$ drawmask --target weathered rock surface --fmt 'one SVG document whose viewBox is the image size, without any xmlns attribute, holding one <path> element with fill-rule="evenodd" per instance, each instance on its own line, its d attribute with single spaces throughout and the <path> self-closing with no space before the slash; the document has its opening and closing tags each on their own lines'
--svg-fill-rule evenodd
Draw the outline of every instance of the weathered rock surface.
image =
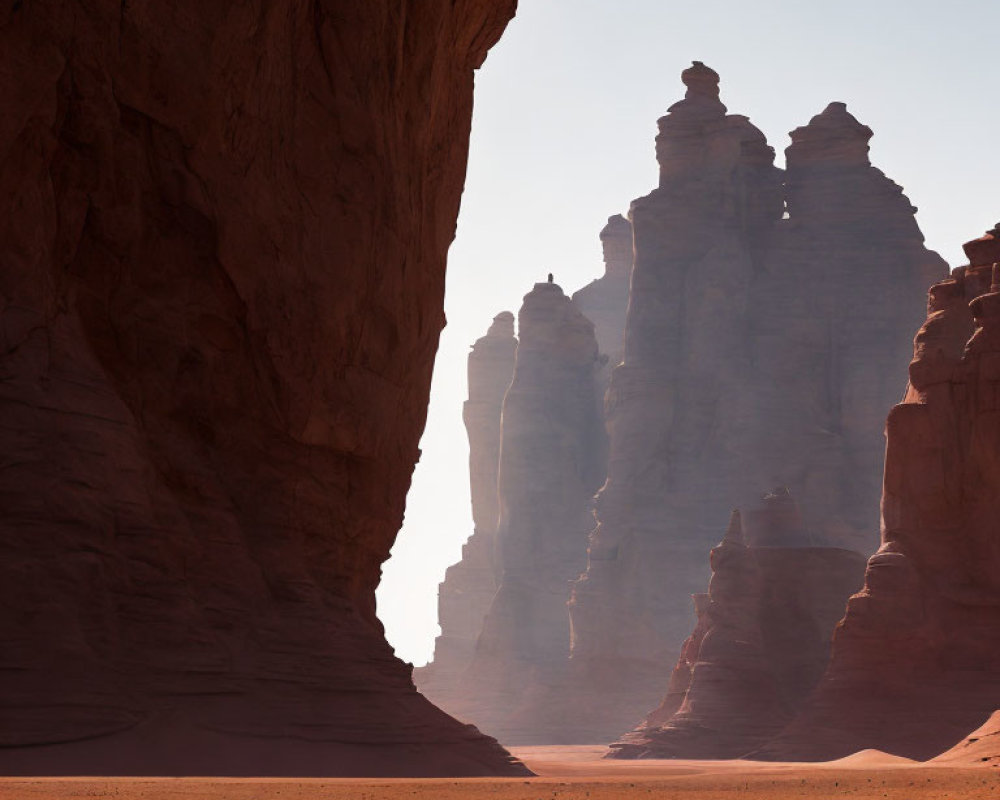
<svg viewBox="0 0 1000 800">
<path fill-rule="evenodd" d="M 518 318 L 518 346 L 513 380 L 504 400 L 499 478 L 500 511 L 495 553 L 502 572 L 499 587 L 488 612 L 473 660 L 449 697 L 441 694 L 442 707 L 508 743 L 555 743 L 565 696 L 557 687 L 563 677 L 569 645 L 569 620 L 566 605 L 570 583 L 585 568 L 587 535 L 592 527 L 592 500 L 603 474 L 603 424 L 594 399 L 600 388 L 600 361 L 593 325 L 555 283 L 540 283 L 526 296 Z"/>
<path fill-rule="evenodd" d="M 413 689 L 408 666 L 394 658 L 375 615 L 374 588 L 398 528 L 426 411 L 434 353 L 443 320 L 444 267 L 463 185 L 475 70 L 515 9 L 514 0 L 252 4 L 182 0 L 154 3 L 33 1 L 0 6 L 0 264 L 0 745 L 0 772 L 47 774 L 491 774 L 516 771 L 497 744 L 435 709 Z"/>
<path fill-rule="evenodd" d="M 867 161 L 869 131 L 836 102 L 793 134 L 784 177 L 763 135 L 744 117 L 725 114 L 715 72 L 698 63 L 682 74 L 688 93 L 659 122 L 656 150 L 660 168 L 660 187 L 631 205 L 635 252 L 623 363 L 614 370 L 607 401 L 610 453 L 607 481 L 597 500 L 598 527 L 591 538 L 588 572 L 576 583 L 571 601 L 574 671 L 585 676 L 597 721 L 590 734 L 612 738 L 637 723 L 663 696 L 667 669 L 689 629 L 688 597 L 701 591 L 706 580 L 704 554 L 723 525 L 728 507 L 749 505 L 771 485 L 788 486 L 800 501 L 804 524 L 818 546 L 870 550 L 881 471 L 880 444 L 884 412 L 898 397 L 907 344 L 926 284 L 945 271 L 944 261 L 924 248 L 911 205 L 898 188 Z"/>
<path fill-rule="evenodd" d="M 953 747 L 932 759 L 932 763 L 948 766 L 964 767 L 979 766 L 1000 767 L 1000 711 L 994 711 L 986 722 Z"/>
<path fill-rule="evenodd" d="M 638 729 L 611 746 L 610 758 L 736 758 L 763 744 L 789 722 L 821 678 L 829 658 L 831 636 L 850 595 L 864 582 L 864 556 L 844 549 L 811 546 L 794 502 L 785 490 L 766 495 L 761 508 L 749 515 L 745 531 L 738 512 L 734 512 L 725 539 L 711 551 L 712 575 L 708 595 L 694 595 L 698 622 L 682 651 L 663 702 Z"/>
<path fill-rule="evenodd" d="M 915 337 L 906 396 L 889 414 L 882 509 L 882 545 L 868 563 L 864 589 L 850 600 L 846 615 L 835 634 L 830 668 L 804 712 L 780 737 L 759 752 L 760 758 L 827 759 L 868 747 L 922 760 L 939 754 L 984 721 L 1000 704 L 1000 652 L 995 631 L 1000 630 L 1000 490 L 998 390 L 1000 371 L 1000 278 L 992 264 L 1000 260 L 998 229 L 965 246 L 970 263 L 930 289 L 926 320 Z"/>
<path fill-rule="evenodd" d="M 514 316 L 508 311 L 496 316 L 487 334 L 476 341 L 468 358 L 468 377 L 469 395 L 462 411 L 468 437 L 471 498 L 474 532 L 463 546 L 461 560 L 448 568 L 438 594 L 438 618 L 442 633 L 436 640 L 433 660 L 427 666 L 414 670 L 414 680 L 419 690 L 433 702 L 438 702 L 438 694 L 447 704 L 450 692 L 470 662 L 487 612 L 497 589 L 501 571 L 494 558 L 495 539 L 499 516 L 498 474 L 501 439 L 501 413 L 504 396 L 512 380 L 517 342 L 514 333 Z"/>
</svg>

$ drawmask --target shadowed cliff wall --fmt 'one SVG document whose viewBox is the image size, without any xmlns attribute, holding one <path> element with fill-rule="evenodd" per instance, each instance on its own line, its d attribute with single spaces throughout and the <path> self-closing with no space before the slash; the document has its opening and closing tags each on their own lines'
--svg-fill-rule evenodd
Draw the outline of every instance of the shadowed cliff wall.
<svg viewBox="0 0 1000 800">
<path fill-rule="evenodd" d="M 466 774 L 510 772 L 506 754 L 490 741 L 447 717 L 414 692 L 408 667 L 394 658 L 375 616 L 374 588 L 397 531 L 425 417 L 432 365 L 443 318 L 444 270 L 464 177 L 475 70 L 514 12 L 515 0 L 326 1 L 267 4 L 181 0 L 153 3 L 31 1 L 0 4 L 0 194 L 0 376 L 0 672 L 0 771 L 9 773 Z"/>
</svg>

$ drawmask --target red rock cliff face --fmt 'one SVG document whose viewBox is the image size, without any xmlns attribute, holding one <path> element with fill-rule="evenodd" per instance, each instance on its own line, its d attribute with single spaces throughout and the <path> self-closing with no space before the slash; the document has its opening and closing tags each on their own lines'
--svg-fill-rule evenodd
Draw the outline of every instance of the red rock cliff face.
<svg viewBox="0 0 1000 800">
<path fill-rule="evenodd" d="M 882 545 L 868 563 L 864 590 L 853 597 L 835 636 L 830 666 L 807 710 L 776 740 L 760 751 L 760 757 L 808 759 L 833 758 L 864 748 L 876 748 L 913 758 L 931 758 L 983 723 L 1000 704 L 1000 652 L 995 635 L 1000 628 L 1000 539 L 996 536 L 1000 510 L 1000 415 L 997 395 L 1000 376 L 1000 278 L 992 264 L 1000 259 L 997 230 L 965 246 L 970 263 L 930 289 L 927 319 L 916 336 L 905 399 L 889 413 L 882 508 Z"/>
<path fill-rule="evenodd" d="M 925 249 L 909 202 L 895 185 L 869 163 L 867 143 L 872 133 L 836 103 L 792 134 L 785 176 L 773 166 L 773 150 L 747 118 L 728 114 L 719 99 L 718 75 L 697 63 L 682 75 L 688 93 L 658 124 L 659 188 L 632 204 L 635 251 L 623 362 L 614 372 L 606 403 L 610 436 L 608 479 L 597 500 L 598 527 L 591 539 L 588 572 L 576 583 L 571 602 L 574 670 L 583 675 L 608 739 L 636 724 L 662 697 L 668 672 L 689 629 L 689 597 L 702 591 L 707 577 L 703 558 L 733 506 L 748 506 L 773 485 L 787 486 L 798 499 L 815 544 L 869 550 L 881 471 L 878 444 L 884 410 L 897 400 L 908 333 L 915 325 L 924 287 L 946 268 L 940 258 Z"/>
<path fill-rule="evenodd" d="M 476 341 L 468 358 L 469 399 L 464 403 L 463 416 L 469 440 L 469 462 L 472 511 L 475 527 L 473 534 L 463 546 L 461 560 L 448 568 L 444 581 L 439 585 L 438 618 L 442 633 L 436 639 L 433 661 L 425 667 L 414 670 L 414 679 L 420 691 L 431 700 L 448 706 L 450 693 L 472 658 L 485 616 L 496 592 L 501 572 L 494 556 L 499 515 L 498 474 L 501 439 L 501 413 L 504 397 L 512 379 L 517 343 L 514 333 L 514 316 L 509 312 L 502 312 L 494 320 L 487 334 Z"/>
<path fill-rule="evenodd" d="M 5 773 L 464 774 L 510 771 L 504 752 L 440 712 L 414 692 L 407 667 L 393 657 L 375 617 L 374 590 L 400 521 L 425 415 L 432 364 L 443 315 L 444 266 L 464 178 L 474 71 L 515 10 L 511 1 L 207 3 L 184 0 L 153 4 L 41 1 L 0 5 L 0 194 L 6 201 L 0 220 L 0 419 L 0 644 L 0 770 Z"/>
</svg>

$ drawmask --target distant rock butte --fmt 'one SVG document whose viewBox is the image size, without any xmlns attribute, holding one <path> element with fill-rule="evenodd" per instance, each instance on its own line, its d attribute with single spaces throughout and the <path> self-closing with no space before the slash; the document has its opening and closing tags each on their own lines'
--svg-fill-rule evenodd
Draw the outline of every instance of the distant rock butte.
<svg viewBox="0 0 1000 800">
<path fill-rule="evenodd" d="M 911 332 L 918 323 L 925 286 L 947 272 L 943 260 L 925 248 L 908 199 L 867 159 L 870 131 L 836 102 L 791 134 L 786 173 L 773 166 L 774 154 L 761 132 L 742 116 L 728 115 L 719 97 L 717 73 L 697 62 L 682 74 L 687 93 L 660 121 L 655 150 L 660 167 L 659 188 L 631 205 L 635 255 L 622 364 L 615 368 L 606 402 L 610 447 L 607 482 L 597 498 L 598 527 L 590 539 L 588 569 L 572 590 L 572 671 L 581 681 L 570 704 L 590 708 L 584 741 L 608 741 L 634 726 L 662 699 L 669 670 L 689 629 L 689 597 L 704 590 L 706 554 L 732 506 L 749 507 L 770 485 L 788 486 L 799 502 L 804 526 L 816 546 L 871 551 L 882 468 L 882 429 L 886 409 L 898 400 Z"/>
<path fill-rule="evenodd" d="M 518 346 L 513 380 L 504 400 L 499 481 L 500 516 L 496 539 L 496 559 L 501 571 L 499 587 L 488 612 L 471 664 L 451 691 L 436 695 L 448 711 L 511 743 L 558 743 L 560 715 L 565 694 L 552 688 L 562 677 L 569 648 L 569 623 L 566 605 L 569 583 L 585 568 L 587 535 L 592 527 L 592 499 L 603 477 L 603 423 L 594 397 L 600 392 L 600 362 L 594 327 L 555 283 L 538 283 L 525 298 L 518 319 Z"/>
<path fill-rule="evenodd" d="M 526 773 L 496 742 L 440 712 L 414 690 L 409 667 L 394 657 L 375 614 L 375 587 L 400 525 L 424 421 L 443 310 L 446 252 L 453 237 L 466 168 L 474 73 L 514 12 L 515 0 L 338 0 L 334 3 L 156 2 L 35 0 L 3 3 L 0 12 L 0 197 L 0 453 L 0 775 L 470 775 Z"/>
<path fill-rule="evenodd" d="M 926 320 L 915 337 L 906 396 L 889 412 L 882 510 L 882 545 L 868 563 L 864 588 L 849 601 L 846 617 L 836 631 L 830 665 L 809 705 L 782 734 L 755 754 L 760 758 L 813 760 L 834 758 L 864 747 L 919 759 L 932 758 L 964 737 L 1000 704 L 1000 538 L 997 534 L 1000 507 L 1000 284 L 998 227 L 964 247 L 970 262 L 930 288 Z"/>
<path fill-rule="evenodd" d="M 785 489 L 768 494 L 744 531 L 739 512 L 734 512 L 724 540 L 711 551 L 712 577 L 708 593 L 694 595 L 698 623 L 685 644 L 662 703 L 638 729 L 611 746 L 611 758 L 738 758 L 778 733 L 808 696 L 824 672 L 829 657 L 830 637 L 849 597 L 863 582 L 865 558 L 857 553 L 837 548 L 809 546 L 809 537 L 803 527 L 794 502 Z"/>
<path fill-rule="evenodd" d="M 471 660 L 486 614 L 496 592 L 501 572 L 494 556 L 499 515 L 498 474 L 501 439 L 501 411 L 505 394 L 512 380 L 517 342 L 514 333 L 514 315 L 505 311 L 496 316 L 487 334 L 476 341 L 468 358 L 468 400 L 464 403 L 463 418 L 468 435 L 471 500 L 475 531 L 463 547 L 461 561 L 449 567 L 439 588 L 438 613 L 441 635 L 436 639 L 433 661 L 425 667 L 414 670 L 414 680 L 419 690 L 433 702 L 448 703 L 449 694 Z"/>
</svg>

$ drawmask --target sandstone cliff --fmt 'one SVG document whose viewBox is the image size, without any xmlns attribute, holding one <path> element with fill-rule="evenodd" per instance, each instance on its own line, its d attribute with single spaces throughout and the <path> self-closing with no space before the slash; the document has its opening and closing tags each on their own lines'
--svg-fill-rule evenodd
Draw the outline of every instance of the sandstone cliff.
<svg viewBox="0 0 1000 800">
<path fill-rule="evenodd" d="M 964 246 L 971 263 L 930 288 L 926 321 L 915 337 L 906 396 L 889 413 L 882 508 L 882 545 L 868 563 L 864 590 L 851 598 L 846 615 L 836 632 L 830 667 L 806 710 L 780 737 L 759 752 L 760 757 L 804 759 L 833 758 L 867 747 L 920 759 L 933 757 L 983 723 L 1000 704 L 1000 654 L 995 635 L 1000 626 L 1000 540 L 996 535 L 1000 513 L 1000 430 L 997 409 L 1000 355 L 1000 276 L 994 262 L 1000 261 L 1000 228 Z"/>
<path fill-rule="evenodd" d="M 0 772 L 46 774 L 510 774 L 508 756 L 489 739 L 445 716 L 415 692 L 407 666 L 395 659 L 376 620 L 374 590 L 400 521 L 426 411 L 432 366 L 443 315 L 444 268 L 463 186 L 475 70 L 514 12 L 515 0 L 352 0 L 258 4 L 180 0 L 152 4 L 35 0 L 0 5 L 0 195 L 7 199 L 0 220 L 0 453 Z"/>
<path fill-rule="evenodd" d="M 795 504 L 786 490 L 765 495 L 761 508 L 749 513 L 745 532 L 738 512 L 734 512 L 725 540 L 711 551 L 712 576 L 707 595 L 696 595 L 697 624 L 683 649 L 663 702 L 638 729 L 611 746 L 610 758 L 736 758 L 763 744 L 791 720 L 822 676 L 829 659 L 831 631 L 842 616 L 847 599 L 863 582 L 865 558 L 856 552 L 835 548 L 811 546 Z"/>
<path fill-rule="evenodd" d="M 870 550 L 881 469 L 879 447 L 884 412 L 898 397 L 907 340 L 926 284 L 946 269 L 943 260 L 924 248 L 907 198 L 867 159 L 869 131 L 836 102 L 792 135 L 785 175 L 773 166 L 773 150 L 747 118 L 728 114 L 719 99 L 718 75 L 698 62 L 681 75 L 688 92 L 659 122 L 656 150 L 660 168 L 659 188 L 631 205 L 635 252 L 623 363 L 615 369 L 607 399 L 610 452 L 607 481 L 597 500 L 598 527 L 591 538 L 588 570 L 575 585 L 571 602 L 574 672 L 583 675 L 598 721 L 591 734 L 614 737 L 635 724 L 663 697 L 668 669 L 689 629 L 688 597 L 701 591 L 707 578 L 704 557 L 731 506 L 749 506 L 770 485 L 788 486 L 800 501 L 805 526 L 817 545 Z"/>
<path fill-rule="evenodd" d="M 509 312 L 502 312 L 494 320 L 486 335 L 476 341 L 468 358 L 468 399 L 464 404 L 463 417 L 469 440 L 470 485 L 474 533 L 463 546 L 461 560 L 448 568 L 444 581 L 439 586 L 438 613 L 441 635 L 436 638 L 433 661 L 425 667 L 414 670 L 414 679 L 419 690 L 433 702 L 448 702 L 449 693 L 471 660 L 487 612 L 497 589 L 501 571 L 494 561 L 495 538 L 499 517 L 498 474 L 501 439 L 501 413 L 504 396 L 512 380 L 517 342 L 514 333 L 514 316 Z"/>
<path fill-rule="evenodd" d="M 526 295 L 518 319 L 518 346 L 513 380 L 504 400 L 499 478 L 500 515 L 496 539 L 496 560 L 501 570 L 500 585 L 487 614 L 472 663 L 448 697 L 441 695 L 442 707 L 508 743 L 553 743 L 566 696 L 555 687 L 561 682 L 569 646 L 569 622 L 566 604 L 570 582 L 585 568 L 587 535 L 592 525 L 592 498 L 603 476 L 602 423 L 594 398 L 599 391 L 600 361 L 593 325 L 555 283 L 539 283 Z"/>
</svg>

